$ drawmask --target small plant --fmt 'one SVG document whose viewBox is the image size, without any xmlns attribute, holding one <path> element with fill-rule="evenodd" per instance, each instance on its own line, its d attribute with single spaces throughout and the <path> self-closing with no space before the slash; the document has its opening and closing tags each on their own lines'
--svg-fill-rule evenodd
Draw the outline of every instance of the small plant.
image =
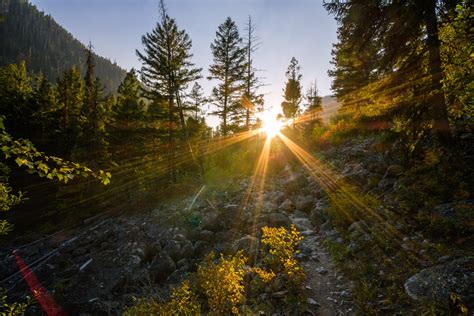
<svg viewBox="0 0 474 316">
<path fill-rule="evenodd" d="M 32 299 L 28 298 L 27 302 L 25 303 L 20 303 L 16 302 L 12 303 L 11 304 L 7 303 L 7 298 L 6 291 L 0 288 L 0 315 L 9 315 L 7 316 L 23 315 L 25 312 L 28 306 L 32 305 Z"/>
<path fill-rule="evenodd" d="M 262 244 L 268 247 L 268 251 L 269 255 L 265 257 L 264 261 L 267 264 L 271 271 L 285 275 L 288 283 L 294 287 L 298 287 L 304 279 L 305 276 L 304 271 L 294 256 L 299 252 L 297 249 L 300 242 L 303 238 L 294 225 L 292 225 L 290 231 L 288 231 L 282 227 L 277 228 L 271 227 L 262 227 Z"/>
<path fill-rule="evenodd" d="M 197 297 L 192 290 L 188 281 L 184 281 L 179 287 L 174 288 L 169 301 L 159 304 L 153 299 L 136 299 L 133 306 L 129 307 L 124 313 L 124 315 L 132 316 L 139 315 L 182 315 L 186 316 L 191 315 L 200 315 L 200 304 Z"/>
<path fill-rule="evenodd" d="M 198 268 L 197 275 L 197 282 L 198 286 L 203 292 L 207 298 L 207 301 L 210 311 L 217 314 L 226 314 L 230 313 L 235 314 L 239 314 L 239 305 L 243 304 L 245 291 L 244 283 L 245 265 L 247 259 L 240 250 L 236 255 L 226 258 L 222 256 L 216 263 L 214 260 L 214 254 L 212 253 L 206 257 L 204 263 Z"/>
</svg>

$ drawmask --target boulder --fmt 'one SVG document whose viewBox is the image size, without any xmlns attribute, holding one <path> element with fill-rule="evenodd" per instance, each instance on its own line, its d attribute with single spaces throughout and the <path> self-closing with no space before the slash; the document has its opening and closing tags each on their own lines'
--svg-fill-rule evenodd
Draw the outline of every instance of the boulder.
<svg viewBox="0 0 474 316">
<path fill-rule="evenodd" d="M 217 232 L 223 229 L 223 222 L 220 217 L 218 213 L 216 212 L 211 211 L 211 212 L 206 214 L 203 218 L 201 224 L 201 228 L 204 230 L 212 231 L 213 232 Z"/>
<path fill-rule="evenodd" d="M 304 212 L 305 213 L 310 213 L 313 208 L 314 208 L 315 202 L 313 197 L 309 196 L 305 196 L 299 198 L 296 203 L 296 208 L 300 211 Z"/>
<path fill-rule="evenodd" d="M 385 173 L 384 178 L 390 178 L 397 177 L 401 176 L 404 172 L 405 171 L 403 166 L 395 164 L 394 165 L 390 165 L 387 169 Z"/>
<path fill-rule="evenodd" d="M 171 258 L 166 252 L 162 252 L 153 259 L 150 267 L 150 272 L 156 281 L 163 281 L 176 270 L 176 266 L 174 262 Z"/>
<path fill-rule="evenodd" d="M 270 215 L 269 213 L 267 220 L 268 226 L 273 227 L 282 227 L 289 228 L 291 225 L 291 221 L 289 217 L 281 213 L 271 213 Z"/>
<path fill-rule="evenodd" d="M 182 250 L 181 246 L 178 242 L 174 240 L 170 240 L 167 244 L 163 249 L 174 261 L 177 261 L 181 259 Z"/>
<path fill-rule="evenodd" d="M 208 241 L 208 242 L 213 241 L 213 240 L 215 236 L 214 232 L 207 230 L 202 230 L 200 233 L 199 240 Z"/>
<path fill-rule="evenodd" d="M 284 190 L 287 197 L 295 193 L 299 190 L 304 187 L 308 184 L 307 178 L 301 173 L 297 174 L 294 174 L 289 177 L 285 182 L 283 185 Z"/>
<path fill-rule="evenodd" d="M 421 270 L 420 272 L 410 277 L 404 284 L 405 290 L 409 297 L 418 301 L 433 301 L 447 306 L 450 302 L 450 297 L 453 292 L 466 304 L 470 304 L 469 308 L 473 308 L 474 300 L 474 258 L 463 258 L 454 260 L 444 264 L 437 265 L 433 267 Z"/>
<path fill-rule="evenodd" d="M 257 249 L 258 239 L 252 236 L 248 235 L 247 235 L 234 242 L 232 246 L 232 250 L 234 253 L 240 250 L 241 250 L 247 255 L 251 255 L 251 250 L 256 251 Z"/>
<path fill-rule="evenodd" d="M 294 206 L 290 199 L 287 199 L 283 201 L 280 206 L 279 209 L 286 212 L 292 212 L 294 210 Z"/>
</svg>

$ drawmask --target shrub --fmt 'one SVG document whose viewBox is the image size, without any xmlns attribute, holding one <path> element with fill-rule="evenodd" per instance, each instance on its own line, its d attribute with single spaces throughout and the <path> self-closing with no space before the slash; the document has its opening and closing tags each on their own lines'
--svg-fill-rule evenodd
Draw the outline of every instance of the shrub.
<svg viewBox="0 0 474 316">
<path fill-rule="evenodd" d="M 297 250 L 299 243 L 303 238 L 293 224 L 290 231 L 288 231 L 283 227 L 262 227 L 262 244 L 268 247 L 268 254 L 264 260 L 270 270 L 284 275 L 290 287 L 298 287 L 303 281 L 305 276 L 303 268 L 299 264 L 295 257 L 295 256 L 299 251 Z"/>
<path fill-rule="evenodd" d="M 214 260 L 214 254 L 211 254 L 206 257 L 203 264 L 198 268 L 197 275 L 197 282 L 198 286 L 206 296 L 209 308 L 212 313 L 221 314 L 226 314 L 230 313 L 239 314 L 239 305 L 243 304 L 245 291 L 244 284 L 244 275 L 245 273 L 244 266 L 247 260 L 240 250 L 236 255 L 226 258 L 222 256 L 216 263 Z"/>
<path fill-rule="evenodd" d="M 127 309 L 124 313 L 124 315 L 149 315 L 153 314 L 160 315 L 200 315 L 200 305 L 196 296 L 191 289 L 188 281 L 184 281 L 180 287 L 174 288 L 169 301 L 159 304 L 153 299 L 138 299 L 133 306 Z"/>
</svg>

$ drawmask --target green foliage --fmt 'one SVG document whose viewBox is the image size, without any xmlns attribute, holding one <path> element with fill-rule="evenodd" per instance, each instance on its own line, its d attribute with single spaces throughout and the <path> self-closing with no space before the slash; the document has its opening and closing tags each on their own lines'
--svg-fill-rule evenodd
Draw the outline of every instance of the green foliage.
<svg viewBox="0 0 474 316">
<path fill-rule="evenodd" d="M 0 315 L 9 316 L 24 315 L 26 311 L 27 308 L 32 304 L 32 300 L 30 299 L 25 303 L 21 303 L 15 302 L 10 304 L 6 302 L 8 298 L 5 291 L 4 290 L 0 288 Z"/>
<path fill-rule="evenodd" d="M 286 72 L 287 82 L 285 86 L 283 98 L 284 96 L 284 100 L 281 105 L 283 112 L 286 118 L 294 118 L 299 112 L 299 106 L 302 100 L 301 83 L 302 76 L 300 72 L 301 68 L 298 62 L 294 56 L 290 62 L 290 64 Z"/>
<path fill-rule="evenodd" d="M 215 79 L 219 82 L 217 86 L 213 88 L 212 93 L 211 100 L 218 109 L 210 113 L 218 116 L 222 119 L 221 129 L 223 134 L 227 135 L 233 124 L 237 126 L 241 118 L 244 109 L 240 103 L 240 99 L 244 93 L 244 87 L 243 82 L 246 69 L 246 52 L 245 48 L 241 47 L 242 41 L 236 24 L 229 16 L 218 28 L 214 41 L 211 45 L 211 49 L 213 56 L 213 63 L 209 69 L 210 75 L 209 80 Z"/>
<path fill-rule="evenodd" d="M 26 167 L 29 172 L 50 179 L 56 179 L 65 183 L 77 177 L 91 177 L 95 178 L 106 185 L 110 182 L 111 174 L 105 171 L 93 172 L 92 170 L 77 163 L 71 162 L 58 157 L 49 156 L 42 152 L 38 151 L 30 141 L 23 139 L 16 139 L 6 132 L 3 125 L 3 119 L 0 119 L 0 141 L 2 145 L 2 153 L 5 159 L 14 159 L 15 163 L 20 167 Z"/>
</svg>

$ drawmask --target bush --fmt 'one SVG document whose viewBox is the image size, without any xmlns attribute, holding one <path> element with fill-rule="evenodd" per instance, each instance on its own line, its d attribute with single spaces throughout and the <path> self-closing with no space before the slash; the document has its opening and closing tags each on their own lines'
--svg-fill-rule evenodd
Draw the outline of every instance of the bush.
<svg viewBox="0 0 474 316">
<path fill-rule="evenodd" d="M 303 238 L 293 224 L 289 233 L 284 227 L 275 228 L 266 226 L 262 228 L 262 244 L 268 247 L 268 254 L 265 258 L 264 261 L 268 266 L 270 270 L 284 275 L 288 284 L 292 288 L 298 288 L 301 284 L 305 277 L 304 271 L 294 256 L 299 252 L 297 249 L 300 242 Z"/>
<path fill-rule="evenodd" d="M 124 315 L 148 315 L 152 314 L 161 315 L 200 315 L 200 305 L 195 294 L 191 290 L 190 285 L 188 281 L 184 281 L 181 286 L 173 289 L 170 300 L 161 304 L 156 303 L 156 301 L 152 299 L 147 300 L 145 299 L 138 299 L 135 304 L 124 312 Z"/>
<path fill-rule="evenodd" d="M 239 251 L 236 255 L 226 258 L 222 256 L 217 263 L 214 260 L 214 255 L 212 253 L 205 258 L 204 264 L 199 267 L 197 273 L 197 278 L 198 288 L 205 294 L 210 311 L 217 314 L 226 314 L 230 313 L 235 314 L 239 314 L 239 307 L 244 301 L 245 288 L 244 287 L 244 276 L 245 272 L 244 268 L 247 258 Z"/>
</svg>

